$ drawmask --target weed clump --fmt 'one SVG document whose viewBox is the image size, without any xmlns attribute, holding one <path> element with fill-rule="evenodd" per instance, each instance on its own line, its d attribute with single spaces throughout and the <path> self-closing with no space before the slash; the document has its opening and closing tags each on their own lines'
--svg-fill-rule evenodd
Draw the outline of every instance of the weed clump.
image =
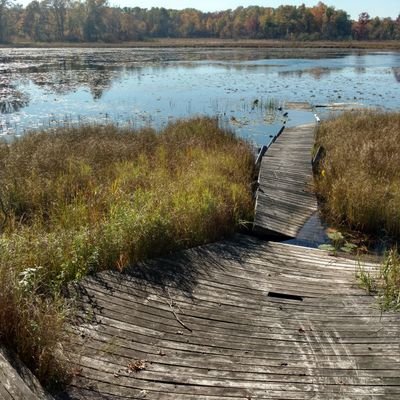
<svg viewBox="0 0 400 400">
<path fill-rule="evenodd" d="M 381 292 L 380 301 L 382 309 L 385 310 L 393 309 L 399 311 L 400 311 L 400 255 L 397 248 L 392 248 L 387 254 L 381 266 L 379 279 L 381 283 Z"/>
<path fill-rule="evenodd" d="M 379 304 L 383 311 L 393 310 L 396 311 L 400 311 L 400 255 L 397 248 L 393 246 L 385 255 L 378 272 L 374 273 L 366 270 L 360 265 L 357 271 L 357 276 L 360 286 L 366 290 L 368 294 L 373 294 L 378 296 Z"/>
<path fill-rule="evenodd" d="M 57 384 L 64 375 L 62 360 L 63 324 L 68 314 L 69 306 L 61 294 L 65 285 L 88 274 L 107 269 L 121 270 L 137 261 L 179 249 L 210 242 L 232 233 L 241 221 L 252 219 L 253 208 L 250 184 L 252 178 L 254 161 L 250 146 L 229 132 L 220 129 L 215 119 L 198 118 L 174 123 L 159 132 L 149 129 L 134 131 L 113 126 L 84 126 L 30 134 L 9 145 L 0 144 L 0 341 L 13 348 L 45 384 Z"/>
</svg>

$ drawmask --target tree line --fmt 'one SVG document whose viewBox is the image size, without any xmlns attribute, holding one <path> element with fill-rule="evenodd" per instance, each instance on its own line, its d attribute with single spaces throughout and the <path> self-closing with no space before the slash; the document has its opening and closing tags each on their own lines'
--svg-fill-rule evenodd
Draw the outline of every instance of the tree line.
<svg viewBox="0 0 400 400">
<path fill-rule="evenodd" d="M 86 0 L 82 1 L 62 0 L 34 0 L 25 7 L 14 3 L 13 0 L 0 0 L 0 43 L 10 43 L 19 41 L 50 42 L 56 41 L 79 42 L 116 42 L 142 40 L 149 38 L 203 38 L 317 40 L 400 40 L 400 14 L 397 19 L 387 18 L 371 18 L 367 12 L 362 13 L 357 20 L 351 20 L 350 16 L 344 11 L 320 2 L 313 7 L 283 5 L 276 8 L 252 6 L 217 12 L 204 12 L 194 9 L 177 10 L 161 8 L 144 9 L 137 7 L 110 7 L 106 0 Z"/>
</svg>

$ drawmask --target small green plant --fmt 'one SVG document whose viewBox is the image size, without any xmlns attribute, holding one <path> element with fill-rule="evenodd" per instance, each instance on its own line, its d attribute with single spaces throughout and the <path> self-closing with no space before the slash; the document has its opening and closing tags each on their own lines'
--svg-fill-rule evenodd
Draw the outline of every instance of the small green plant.
<svg viewBox="0 0 400 400">
<path fill-rule="evenodd" d="M 394 247 L 387 252 L 379 269 L 375 274 L 368 271 L 359 263 L 357 268 L 356 275 L 361 287 L 365 289 L 368 294 L 377 294 L 380 307 L 383 311 L 391 310 L 400 311 L 400 255 L 396 247 Z"/>
<path fill-rule="evenodd" d="M 380 302 L 381 306 L 383 310 L 387 310 L 391 309 L 396 310 L 400 310 L 400 255 L 396 247 L 388 251 L 385 257 L 380 269 L 380 273 L 379 277 L 381 281 Z"/>
<path fill-rule="evenodd" d="M 345 238 L 341 232 L 337 231 L 332 231 L 327 234 L 328 238 L 330 239 L 331 243 L 327 243 L 319 245 L 319 249 L 327 251 L 335 255 L 340 251 L 348 253 L 352 253 L 357 249 L 357 245 L 356 245 L 345 240 Z"/>
<path fill-rule="evenodd" d="M 355 252 L 358 248 L 358 246 L 353 243 L 347 242 L 345 242 L 343 246 L 340 249 L 345 252 L 347 253 L 351 253 Z"/>
<path fill-rule="evenodd" d="M 361 288 L 365 289 L 368 295 L 369 294 L 370 295 L 376 293 L 377 289 L 377 285 L 376 278 L 372 275 L 370 271 L 366 270 L 361 264 L 359 261 L 356 273 L 356 277 L 358 280 Z"/>
</svg>

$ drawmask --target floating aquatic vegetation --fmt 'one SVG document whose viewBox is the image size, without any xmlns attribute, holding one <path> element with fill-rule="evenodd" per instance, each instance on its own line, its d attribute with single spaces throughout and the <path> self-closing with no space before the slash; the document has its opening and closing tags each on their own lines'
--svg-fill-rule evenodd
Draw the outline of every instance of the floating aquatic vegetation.
<svg viewBox="0 0 400 400">
<path fill-rule="evenodd" d="M 0 114 L 6 114 L 15 112 L 28 105 L 29 99 L 27 95 L 15 89 L 11 86 L 7 87 L 0 87 Z"/>
</svg>

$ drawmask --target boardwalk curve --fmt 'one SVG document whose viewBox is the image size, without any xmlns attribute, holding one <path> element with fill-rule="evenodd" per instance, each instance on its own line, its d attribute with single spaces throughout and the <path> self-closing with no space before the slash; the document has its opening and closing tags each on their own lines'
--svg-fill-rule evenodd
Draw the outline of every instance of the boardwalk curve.
<svg viewBox="0 0 400 400">
<path fill-rule="evenodd" d="M 375 300 L 358 287 L 355 278 L 355 262 L 331 256 L 317 249 L 310 249 L 238 235 L 234 239 L 183 251 L 172 256 L 157 259 L 135 266 L 129 273 L 105 272 L 85 279 L 76 289 L 81 317 L 71 329 L 72 337 L 69 352 L 77 373 L 66 394 L 68 399 L 167 399 L 175 400 L 214 399 L 400 399 L 400 314 L 382 313 L 375 307 Z M 375 264 L 365 268 L 376 269 Z"/>
</svg>

